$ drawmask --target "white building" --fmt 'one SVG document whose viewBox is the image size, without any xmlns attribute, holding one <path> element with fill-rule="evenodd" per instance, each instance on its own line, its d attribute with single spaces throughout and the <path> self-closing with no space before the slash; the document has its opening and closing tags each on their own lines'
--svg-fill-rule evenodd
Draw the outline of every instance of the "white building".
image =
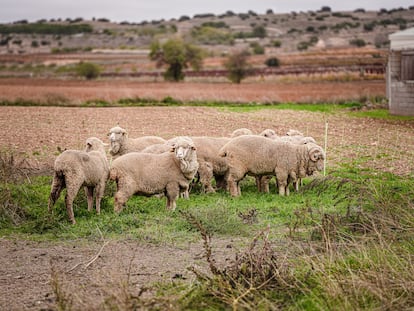
<svg viewBox="0 0 414 311">
<path fill-rule="evenodd" d="M 390 43 L 390 51 L 387 69 L 387 95 L 389 102 L 389 110 L 391 114 L 400 115 L 414 116 L 414 28 L 411 28 L 389 35 Z"/>
</svg>

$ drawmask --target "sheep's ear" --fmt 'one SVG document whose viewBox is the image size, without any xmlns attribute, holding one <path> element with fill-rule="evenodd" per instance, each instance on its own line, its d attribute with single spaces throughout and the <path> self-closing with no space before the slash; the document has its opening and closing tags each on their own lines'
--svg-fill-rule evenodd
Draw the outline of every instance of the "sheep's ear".
<svg viewBox="0 0 414 311">
<path fill-rule="evenodd" d="M 111 146 L 107 143 L 103 143 L 103 146 L 106 147 Z"/>
</svg>

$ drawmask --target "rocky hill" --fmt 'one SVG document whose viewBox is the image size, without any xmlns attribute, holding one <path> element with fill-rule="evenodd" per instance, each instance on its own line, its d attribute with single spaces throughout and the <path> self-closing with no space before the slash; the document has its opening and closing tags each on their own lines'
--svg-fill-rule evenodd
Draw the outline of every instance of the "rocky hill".
<svg viewBox="0 0 414 311">
<path fill-rule="evenodd" d="M 164 40 L 170 37 L 179 35 L 194 44 L 200 45 L 210 52 L 210 56 L 220 56 L 233 49 L 248 48 L 255 54 L 289 53 L 310 50 L 369 46 L 384 50 L 389 46 L 388 35 L 397 31 L 414 26 L 414 6 L 407 9 L 401 8 L 391 10 L 369 11 L 360 8 L 350 12 L 334 12 L 328 7 L 322 7 L 319 11 L 293 12 L 286 14 L 277 14 L 270 10 L 263 14 L 257 14 L 252 11 L 245 13 L 236 13 L 229 11 L 221 15 L 205 14 L 197 14 L 192 17 L 182 16 L 178 19 L 151 21 L 136 23 L 128 22 L 114 23 L 104 18 L 88 21 L 80 18 L 73 20 L 42 20 L 35 23 L 29 23 L 25 20 L 7 24 L 0 24 L 0 54 L 60 53 L 105 50 L 122 50 L 126 52 L 145 52 L 153 40 Z"/>
</svg>

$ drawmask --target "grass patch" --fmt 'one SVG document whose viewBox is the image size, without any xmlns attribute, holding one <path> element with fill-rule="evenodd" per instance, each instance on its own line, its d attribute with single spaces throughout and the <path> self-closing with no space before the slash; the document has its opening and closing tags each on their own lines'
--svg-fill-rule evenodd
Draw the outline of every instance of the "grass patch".
<svg viewBox="0 0 414 311">
<path fill-rule="evenodd" d="M 52 176 L 9 178 L 16 161 L 4 161 L 6 167 L 0 185 L 0 235 L 38 240 L 57 241 L 78 239 L 100 241 L 104 235 L 106 239 L 133 239 L 142 243 L 179 246 L 202 239 L 208 271 L 201 270 L 196 266 L 189 267 L 195 277 L 194 283 L 181 280 L 148 285 L 157 292 L 151 299 L 133 295 L 135 289 L 128 279 L 123 283 L 122 294 L 114 292 L 118 289 L 108 288 L 103 304 L 121 304 L 139 306 L 157 305 L 179 310 L 221 309 L 246 310 L 254 309 L 265 310 L 279 309 L 294 310 L 364 310 L 369 309 L 408 310 L 414 306 L 414 248 L 412 242 L 414 235 L 414 178 L 367 170 L 363 171 L 345 165 L 329 172 L 327 176 L 305 180 L 299 193 L 292 192 L 289 197 L 280 197 L 272 186 L 270 194 L 257 193 L 253 177 L 242 182 L 242 196 L 234 198 L 222 191 L 207 195 L 196 191 L 191 193 L 189 200 L 178 199 L 176 212 L 166 211 L 164 198 L 134 196 L 129 200 L 125 209 L 118 215 L 113 212 L 114 184 L 109 182 L 101 205 L 101 216 L 88 212 L 86 200 L 81 190 L 73 204 L 77 223 L 74 227 L 68 221 L 62 195 L 55 206 L 53 214 L 46 212 Z M 235 250 L 233 259 L 220 264 L 215 259 L 214 247 L 215 239 L 249 239 L 239 250 Z M 72 297 L 61 280 L 62 276 L 52 269 L 52 285 L 57 304 L 72 306 Z"/>
</svg>

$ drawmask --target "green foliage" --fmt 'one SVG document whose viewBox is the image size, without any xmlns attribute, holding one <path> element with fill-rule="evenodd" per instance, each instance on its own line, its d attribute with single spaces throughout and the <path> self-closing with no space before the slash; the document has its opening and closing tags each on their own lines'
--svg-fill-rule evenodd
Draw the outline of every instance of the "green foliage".
<svg viewBox="0 0 414 311">
<path fill-rule="evenodd" d="M 354 39 L 353 39 L 349 41 L 350 44 L 358 47 L 364 47 L 366 44 L 365 40 L 358 38 Z"/>
<path fill-rule="evenodd" d="M 209 44 L 207 45 L 225 44 L 230 45 L 234 43 L 234 39 L 231 33 L 226 30 L 219 28 L 208 26 L 203 26 L 201 27 L 196 27 L 192 28 L 191 32 L 191 36 L 194 41 L 199 44 Z"/>
<path fill-rule="evenodd" d="M 235 83 L 240 84 L 243 79 L 247 77 L 250 69 L 250 65 L 248 63 L 248 59 L 249 53 L 245 50 L 240 51 L 236 51 L 229 55 L 225 61 L 223 65 L 228 71 L 228 78 L 231 82 Z"/>
<path fill-rule="evenodd" d="M 197 47 L 184 42 L 180 39 L 170 39 L 161 45 L 158 41 L 154 41 L 151 45 L 149 55 L 150 59 L 156 61 L 157 67 L 167 65 L 168 67 L 164 75 L 165 80 L 178 82 L 184 79 L 184 74 L 183 70 L 190 65 L 195 70 L 201 69 L 203 56 L 203 51 Z"/>
<path fill-rule="evenodd" d="M 271 57 L 267 59 L 266 58 L 265 64 L 266 66 L 271 67 L 278 67 L 280 66 L 280 62 L 278 58 L 276 57 Z"/>
<path fill-rule="evenodd" d="M 253 54 L 258 55 L 262 55 L 266 52 L 265 51 L 264 47 L 260 45 L 260 44 L 256 42 L 252 42 L 250 45 L 251 49 L 252 47 L 253 53 Z"/>
<path fill-rule="evenodd" d="M 278 40 L 275 40 L 271 42 L 271 44 L 273 47 L 277 47 L 277 48 L 282 46 L 282 42 Z"/>
<path fill-rule="evenodd" d="M 10 25 L 0 24 L 0 34 L 10 34 L 14 33 L 31 34 L 46 34 L 63 35 L 67 35 L 79 33 L 89 33 L 93 32 L 92 26 L 88 24 L 76 24 L 64 25 L 58 24 L 36 23 L 29 24 L 14 24 Z"/>
<path fill-rule="evenodd" d="M 252 33 L 253 37 L 264 38 L 267 36 L 267 31 L 265 27 L 261 25 L 258 25 L 253 28 Z"/>
<path fill-rule="evenodd" d="M 101 70 L 100 66 L 94 63 L 88 62 L 80 62 L 76 67 L 76 71 L 78 75 L 87 79 L 88 80 L 94 79 L 98 78 L 101 72 Z"/>
</svg>

